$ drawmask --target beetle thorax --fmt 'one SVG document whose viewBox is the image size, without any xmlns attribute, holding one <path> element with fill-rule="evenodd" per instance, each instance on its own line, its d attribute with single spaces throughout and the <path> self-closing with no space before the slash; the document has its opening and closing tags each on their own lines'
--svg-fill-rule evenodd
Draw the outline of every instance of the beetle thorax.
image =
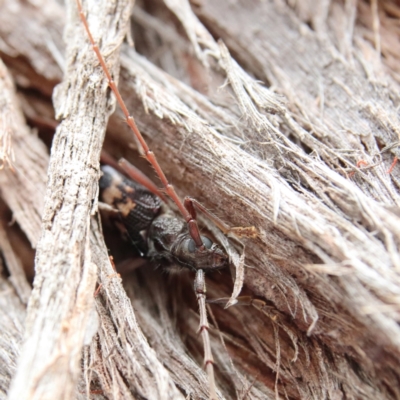
<svg viewBox="0 0 400 400">
<path fill-rule="evenodd" d="M 202 236 L 204 247 L 201 249 L 197 248 L 189 233 L 186 222 L 177 218 L 171 214 L 162 214 L 154 220 L 149 230 L 148 235 L 149 253 L 148 255 L 166 267 L 176 264 L 193 270 L 203 269 L 204 270 L 215 270 L 228 266 L 228 257 L 217 244 L 213 243 L 208 237 Z"/>
</svg>

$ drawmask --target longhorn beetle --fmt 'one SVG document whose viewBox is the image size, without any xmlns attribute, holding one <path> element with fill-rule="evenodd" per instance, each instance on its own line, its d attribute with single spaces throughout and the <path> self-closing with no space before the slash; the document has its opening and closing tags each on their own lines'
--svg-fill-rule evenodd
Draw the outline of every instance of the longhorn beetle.
<svg viewBox="0 0 400 400">
<path fill-rule="evenodd" d="M 192 198 L 186 196 L 183 203 L 179 198 L 174 188 L 168 181 L 154 154 L 150 149 L 129 112 L 110 73 L 98 46 L 94 40 L 85 17 L 80 0 L 76 1 L 80 17 L 91 44 L 105 75 L 130 128 L 139 142 L 144 156 L 152 166 L 162 183 L 164 192 L 172 199 L 181 214 L 181 219 L 168 212 L 162 214 L 160 200 L 150 192 L 157 191 L 151 183 L 125 161 L 120 166 L 128 176 L 146 186 L 146 188 L 127 179 L 110 166 L 102 167 L 103 175 L 100 181 L 101 199 L 113 207 L 118 214 L 118 218 L 125 228 L 129 237 L 139 251 L 153 258 L 157 259 L 160 264 L 168 266 L 174 263 L 195 271 L 194 290 L 198 301 L 200 316 L 200 325 L 199 330 L 203 339 L 204 351 L 204 362 L 209 382 L 209 399 L 217 400 L 213 363 L 209 334 L 209 327 L 206 311 L 206 295 L 205 272 L 227 267 L 232 262 L 230 255 L 207 237 L 201 236 L 196 218 L 196 209 L 202 212 L 225 234 L 234 234 L 248 236 L 254 236 L 254 228 L 230 228 L 218 218 L 205 209 L 202 205 Z M 146 232 L 144 238 L 140 232 L 144 230 Z"/>
</svg>

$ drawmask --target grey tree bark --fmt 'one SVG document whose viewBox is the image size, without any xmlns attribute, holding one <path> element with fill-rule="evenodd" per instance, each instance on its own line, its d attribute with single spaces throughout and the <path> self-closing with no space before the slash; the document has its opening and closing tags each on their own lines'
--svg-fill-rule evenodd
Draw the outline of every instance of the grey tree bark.
<svg viewBox="0 0 400 400">
<path fill-rule="evenodd" d="M 399 372 L 400 342 L 399 316 L 400 294 L 400 226 L 399 165 L 390 166 L 399 153 L 399 7 L 395 1 L 339 2 L 229 1 L 154 0 L 136 4 L 130 20 L 131 4 L 128 0 L 82 2 L 93 34 L 119 86 L 127 106 L 179 194 L 194 197 L 232 226 L 256 226 L 258 238 L 246 239 L 244 295 L 236 306 L 226 309 L 210 304 L 212 346 L 215 357 L 220 398 L 363 399 L 400 398 Z M 108 119 L 115 103 L 80 22 L 74 0 L 64 6 L 53 0 L 38 2 L 0 1 L 0 70 L 0 154 L 5 167 L 0 172 L 1 197 L 36 252 L 35 271 L 32 294 L 25 278 L 21 251 L 7 224 L 7 210 L 3 211 L 0 244 L 4 265 L 0 283 L 0 360 L 0 397 L 5 398 L 146 398 L 150 399 L 207 398 L 207 381 L 201 366 L 201 340 L 196 333 L 198 320 L 191 275 L 167 276 L 150 265 L 120 276 L 112 269 L 97 210 L 99 159 Z M 118 108 L 108 124 L 103 148 L 116 157 L 125 156 L 151 174 Z M 230 270 L 207 278 L 208 298 L 228 298 L 233 287 Z M 57 125 L 49 159 L 44 143 Z M 119 262 L 118 248 L 112 251 L 118 267 L 130 268 L 136 262 Z M 135 48 L 122 40 L 133 33 Z"/>
</svg>

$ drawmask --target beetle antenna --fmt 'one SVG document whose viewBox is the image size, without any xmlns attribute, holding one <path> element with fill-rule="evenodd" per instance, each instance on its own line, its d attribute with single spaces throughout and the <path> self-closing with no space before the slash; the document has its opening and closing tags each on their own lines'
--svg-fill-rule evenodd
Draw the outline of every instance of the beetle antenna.
<svg viewBox="0 0 400 400">
<path fill-rule="evenodd" d="M 162 183 L 165 192 L 174 202 L 188 225 L 190 234 L 196 245 L 199 248 L 203 247 L 197 222 L 190 212 L 187 210 L 177 194 L 172 184 L 170 184 L 157 160 L 156 156 L 150 148 L 139 130 L 133 117 L 130 115 L 128 110 L 116 84 L 109 70 L 97 44 L 94 39 L 89 27 L 88 22 L 82 8 L 81 0 L 76 0 L 79 15 L 89 39 L 89 40 L 107 79 L 109 86 L 113 92 L 120 107 L 125 117 L 127 123 L 136 138 L 139 142 L 145 157 L 152 166 Z"/>
</svg>

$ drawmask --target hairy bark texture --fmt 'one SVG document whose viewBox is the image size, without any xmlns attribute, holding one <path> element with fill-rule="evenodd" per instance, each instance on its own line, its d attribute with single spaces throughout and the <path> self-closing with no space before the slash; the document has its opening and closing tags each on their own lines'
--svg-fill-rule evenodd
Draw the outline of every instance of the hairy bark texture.
<svg viewBox="0 0 400 400">
<path fill-rule="evenodd" d="M 130 20 L 131 2 L 127 0 L 82 2 L 92 33 L 132 115 L 178 193 L 194 197 L 232 226 L 256 226 L 259 235 L 246 241 L 244 289 L 237 305 L 225 310 L 217 304 L 210 304 L 211 337 L 220 399 L 275 399 L 400 398 L 400 276 L 400 167 L 389 168 L 399 152 L 399 59 L 400 9 L 395 1 L 289 1 L 219 1 L 155 0 L 136 3 Z M 123 260 L 127 245 L 108 245 L 120 271 L 134 270 L 119 277 L 110 262 L 97 211 L 99 156 L 114 100 L 79 19 L 74 0 L 63 6 L 54 0 L 30 1 L 4 0 L 0 3 L 0 54 L 6 65 L 0 64 L 0 155 L 4 168 L 0 172 L 1 196 L 36 253 L 33 293 L 24 279 L 22 255 L 6 222 L 7 211 L 2 212 L 0 243 L 4 265 L 0 281 L 0 374 L 0 397 L 16 399 L 101 398 L 206 399 L 209 392 L 202 364 L 201 338 L 197 334 L 198 319 L 191 274 L 165 275 L 150 264 L 135 270 L 137 260 Z M 152 173 L 139 156 L 140 151 L 118 108 L 109 121 L 104 148 L 117 158 L 123 156 Z M 228 298 L 234 290 L 230 271 L 207 276 L 207 298 Z M 61 81 L 52 94 L 58 126 L 52 141 L 50 160 L 44 144 L 49 144 L 55 125 L 50 98 L 55 83 Z M 122 43 L 126 35 L 133 36 L 135 47 Z M 31 126 L 23 121 L 21 110 Z"/>
</svg>

